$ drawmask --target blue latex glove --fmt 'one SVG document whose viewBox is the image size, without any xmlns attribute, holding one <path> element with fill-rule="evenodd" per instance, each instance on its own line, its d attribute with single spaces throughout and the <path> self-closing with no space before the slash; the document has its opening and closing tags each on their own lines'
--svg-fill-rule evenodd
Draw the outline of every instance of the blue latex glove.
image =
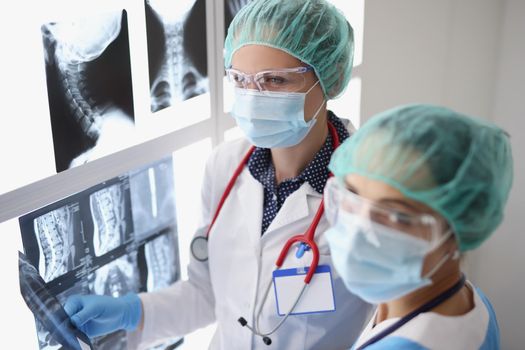
<svg viewBox="0 0 525 350">
<path fill-rule="evenodd" d="M 140 299 L 137 294 L 130 293 L 124 296 L 116 298 L 108 296 L 90 295 L 75 295 L 68 298 L 64 307 L 65 311 L 70 317 L 73 324 L 90 338 L 107 334 L 119 330 L 133 331 L 138 327 L 142 314 L 142 305 Z"/>
</svg>

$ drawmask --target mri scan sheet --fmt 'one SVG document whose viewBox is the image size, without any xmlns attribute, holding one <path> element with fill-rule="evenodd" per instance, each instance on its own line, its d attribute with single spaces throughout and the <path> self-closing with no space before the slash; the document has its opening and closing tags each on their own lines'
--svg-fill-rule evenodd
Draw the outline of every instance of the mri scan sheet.
<svg viewBox="0 0 525 350">
<path fill-rule="evenodd" d="M 80 341 L 93 349 L 123 350 L 127 348 L 125 332 L 121 331 L 90 340 L 74 329 L 62 308 L 69 296 L 76 294 L 94 294 L 118 297 L 130 292 L 147 292 L 167 287 L 180 278 L 180 269 L 175 208 L 173 169 L 172 158 L 167 158 L 105 182 L 21 217 L 19 221 L 25 254 L 20 255 L 20 280 L 22 296 L 35 316 L 36 327 L 40 349 L 81 349 Z M 173 349 L 183 342 L 179 337 L 154 349 Z"/>
<path fill-rule="evenodd" d="M 20 291 L 26 303 L 35 316 L 37 323 L 37 332 L 39 339 L 39 343 L 42 345 L 46 343 L 73 350 L 92 349 L 91 343 L 87 336 L 73 326 L 68 316 L 57 299 L 47 289 L 45 283 L 34 266 L 30 264 L 24 254 L 19 253 L 19 263 Z"/>
</svg>

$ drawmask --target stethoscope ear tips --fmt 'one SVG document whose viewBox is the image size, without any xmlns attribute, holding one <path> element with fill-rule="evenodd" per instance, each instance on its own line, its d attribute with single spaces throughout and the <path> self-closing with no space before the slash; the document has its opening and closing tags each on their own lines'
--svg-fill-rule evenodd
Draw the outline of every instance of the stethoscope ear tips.
<svg viewBox="0 0 525 350">
<path fill-rule="evenodd" d="M 262 341 L 263 339 L 264 344 L 269 345 L 273 344 L 272 343 L 272 339 L 267 336 L 263 336 L 262 334 L 258 333 L 255 331 L 249 326 L 248 325 L 246 320 L 244 317 L 240 317 L 238 320 L 238 321 L 242 327 L 243 327 L 247 326 L 253 333 L 257 335 L 262 336 Z"/>
<path fill-rule="evenodd" d="M 271 345 L 272 341 L 271 338 L 265 336 L 264 338 L 263 336 L 263 342 L 267 345 Z"/>
</svg>

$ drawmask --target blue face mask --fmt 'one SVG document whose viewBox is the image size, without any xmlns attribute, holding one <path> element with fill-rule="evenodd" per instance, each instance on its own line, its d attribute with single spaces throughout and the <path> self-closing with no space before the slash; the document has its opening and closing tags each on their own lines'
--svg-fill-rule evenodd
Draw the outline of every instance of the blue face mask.
<svg viewBox="0 0 525 350">
<path fill-rule="evenodd" d="M 325 234 L 330 248 L 334 266 L 348 289 L 353 293 L 367 302 L 376 304 L 397 299 L 432 283 L 430 278 L 447 260 L 449 256 L 444 256 L 428 274 L 421 276 L 424 259 L 427 254 L 438 247 L 450 237 L 450 231 L 440 238 L 440 241 L 434 244 L 388 227 L 374 223 L 362 217 L 339 210 L 335 224 Z"/>
<path fill-rule="evenodd" d="M 306 95 L 319 83 L 317 82 L 306 93 L 288 92 L 262 92 L 255 90 L 239 88 L 235 88 L 235 97 L 232 114 L 240 128 L 251 143 L 257 147 L 266 148 L 281 148 L 294 146 L 300 143 L 306 136 L 315 124 L 319 113 L 325 102 L 323 102 L 311 120 L 307 122 L 305 121 L 304 108 Z"/>
</svg>

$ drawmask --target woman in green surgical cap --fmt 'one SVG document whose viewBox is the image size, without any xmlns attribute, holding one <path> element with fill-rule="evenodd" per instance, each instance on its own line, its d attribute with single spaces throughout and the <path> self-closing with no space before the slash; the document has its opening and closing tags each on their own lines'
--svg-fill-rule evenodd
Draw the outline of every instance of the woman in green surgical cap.
<svg viewBox="0 0 525 350">
<path fill-rule="evenodd" d="M 225 71 L 235 93 L 232 116 L 246 137 L 236 141 L 224 143 L 214 151 L 207 164 L 202 191 L 202 223 L 195 235 L 187 280 L 177 282 L 166 289 L 118 298 L 87 296 L 69 298 L 65 307 L 75 325 L 92 337 L 120 329 L 130 330 L 130 339 L 145 345 L 167 337 L 178 337 L 213 323 L 218 324 L 210 349 L 263 349 L 270 345 L 275 349 L 343 349 L 352 345 L 370 316 L 372 306 L 350 293 L 333 269 L 328 245 L 324 236 L 328 223 L 323 213 L 322 194 L 329 175 L 328 164 L 334 148 L 350 136 L 348 122 L 327 110 L 326 102 L 342 94 L 349 82 L 353 57 L 353 29 L 339 10 L 325 0 L 254 0 L 241 9 L 231 23 L 225 42 Z M 283 290 L 272 287 L 277 260 L 288 239 L 308 232 L 313 232 L 315 244 L 307 247 L 294 243 L 276 278 Z M 310 267 L 314 257 L 319 258 L 316 272 L 304 293 L 305 268 Z"/>
<path fill-rule="evenodd" d="M 459 258 L 462 253 L 476 248 L 492 234 L 502 220 L 504 208 L 512 183 L 513 165 L 509 137 L 504 131 L 492 124 L 465 116 L 448 109 L 429 105 L 408 105 L 384 112 L 369 121 L 334 153 L 330 165 L 335 177 L 329 180 L 325 190 L 326 214 L 331 225 L 326 234 L 335 266 L 348 289 L 365 300 L 378 305 L 375 313 L 352 349 L 499 349 L 499 331 L 494 311 L 486 296 L 469 282 L 461 271 Z"/>
</svg>

